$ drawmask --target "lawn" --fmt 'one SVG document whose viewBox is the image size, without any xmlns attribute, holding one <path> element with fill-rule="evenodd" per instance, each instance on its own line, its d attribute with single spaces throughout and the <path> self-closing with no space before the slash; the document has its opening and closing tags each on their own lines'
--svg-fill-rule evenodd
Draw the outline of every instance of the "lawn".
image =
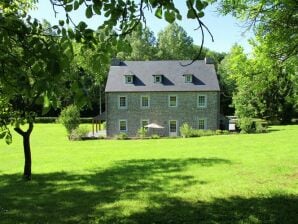
<svg viewBox="0 0 298 224">
<path fill-rule="evenodd" d="M 272 126 L 269 133 L 263 134 L 217 136 L 185 139 L 125 140 L 95 140 L 76 142 L 67 141 L 65 130 L 58 124 L 35 125 L 32 136 L 33 181 L 24 183 L 21 179 L 23 164 L 22 140 L 15 133 L 12 145 L 6 146 L 4 142 L 0 141 L 0 224 L 28 223 L 80 223 L 105 224 L 116 223 L 139 224 L 153 223 L 157 224 L 212 223 L 298 223 L 298 126 Z"/>
</svg>

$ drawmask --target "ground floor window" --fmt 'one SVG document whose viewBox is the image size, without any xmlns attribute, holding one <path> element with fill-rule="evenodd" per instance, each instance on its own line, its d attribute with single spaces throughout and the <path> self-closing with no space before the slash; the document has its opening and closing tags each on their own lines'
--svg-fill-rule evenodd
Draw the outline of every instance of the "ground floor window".
<svg viewBox="0 0 298 224">
<path fill-rule="evenodd" d="M 199 119 L 198 122 L 198 128 L 201 129 L 207 129 L 206 120 L 207 119 Z"/>
<path fill-rule="evenodd" d="M 177 121 L 175 120 L 170 120 L 169 123 L 169 129 L 170 133 L 177 133 Z"/>
<path fill-rule="evenodd" d="M 127 120 L 119 120 L 119 131 L 125 131 L 123 132 L 127 131 Z"/>
<path fill-rule="evenodd" d="M 147 129 L 149 128 L 145 127 L 146 126 L 149 124 L 149 120 L 141 120 L 141 127 Z"/>
</svg>

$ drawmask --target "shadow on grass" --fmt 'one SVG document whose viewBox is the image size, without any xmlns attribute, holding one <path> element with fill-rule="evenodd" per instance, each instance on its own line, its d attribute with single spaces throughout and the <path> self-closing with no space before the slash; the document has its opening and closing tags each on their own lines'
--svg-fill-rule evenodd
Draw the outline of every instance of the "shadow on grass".
<svg viewBox="0 0 298 224">
<path fill-rule="evenodd" d="M 203 180 L 199 180 L 186 172 L 189 166 L 210 167 L 220 164 L 230 164 L 231 161 L 217 158 L 184 159 L 129 160 L 117 162 L 112 166 L 104 170 L 93 170 L 86 174 L 72 174 L 63 172 L 34 175 L 34 180 L 30 182 L 21 182 L 19 174 L 8 175 L 0 174 L 0 223 L 77 223 L 175 223 L 200 223 L 200 221 L 207 223 L 237 223 L 243 220 L 258 220 L 272 223 L 276 222 L 282 223 L 288 215 L 290 224 L 294 219 L 293 213 L 297 210 L 297 198 L 276 197 L 266 199 L 252 198 L 254 199 L 233 198 L 224 200 L 220 199 L 210 203 L 204 202 L 191 203 L 172 196 L 176 193 L 186 191 L 190 186 L 209 184 Z"/>
</svg>

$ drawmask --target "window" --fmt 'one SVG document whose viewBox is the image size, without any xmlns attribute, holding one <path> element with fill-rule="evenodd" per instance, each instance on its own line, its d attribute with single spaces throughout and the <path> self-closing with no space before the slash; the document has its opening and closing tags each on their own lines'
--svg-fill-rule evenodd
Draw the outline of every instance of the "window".
<svg viewBox="0 0 298 224">
<path fill-rule="evenodd" d="M 150 106 L 150 100 L 149 96 L 141 96 L 141 108 L 149 108 Z"/>
<path fill-rule="evenodd" d="M 185 79 L 185 83 L 192 83 L 192 81 L 193 75 L 191 74 L 186 74 L 184 75 Z"/>
<path fill-rule="evenodd" d="M 177 121 L 175 120 L 170 120 L 169 123 L 169 132 L 172 133 L 177 133 Z"/>
<path fill-rule="evenodd" d="M 128 131 L 127 130 L 127 120 L 119 120 L 119 131 L 124 132 Z"/>
<path fill-rule="evenodd" d="M 162 75 L 153 75 L 154 79 L 154 83 L 162 83 Z"/>
<path fill-rule="evenodd" d="M 146 126 L 149 124 L 149 120 L 141 120 L 141 127 L 147 129 L 149 128 L 145 127 Z"/>
<path fill-rule="evenodd" d="M 173 95 L 170 95 L 169 98 L 169 107 L 177 107 L 177 96 Z"/>
<path fill-rule="evenodd" d="M 198 128 L 201 129 L 206 129 L 206 119 L 199 119 L 198 122 Z"/>
<path fill-rule="evenodd" d="M 127 107 L 127 97 L 125 96 L 119 96 L 119 103 L 118 101 L 119 105 L 118 103 L 120 109 L 126 109 Z"/>
<path fill-rule="evenodd" d="M 203 108 L 207 107 L 207 96 L 205 95 L 198 95 L 198 102 L 197 100 L 198 106 L 199 108 Z"/>
<path fill-rule="evenodd" d="M 133 75 L 125 75 L 125 83 L 128 84 L 132 84 L 133 82 Z"/>
</svg>

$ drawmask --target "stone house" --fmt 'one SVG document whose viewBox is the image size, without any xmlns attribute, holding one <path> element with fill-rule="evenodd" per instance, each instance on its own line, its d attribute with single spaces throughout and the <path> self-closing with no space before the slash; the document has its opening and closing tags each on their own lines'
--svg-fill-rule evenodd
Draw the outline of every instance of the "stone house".
<svg viewBox="0 0 298 224">
<path fill-rule="evenodd" d="M 138 129 L 150 123 L 154 123 L 164 127 L 163 129 L 155 130 L 149 130 L 149 134 L 155 133 L 165 136 L 175 136 L 180 135 L 179 128 L 183 123 L 187 123 L 195 129 L 210 129 L 214 130 L 219 128 L 220 89 L 214 65 L 207 60 L 196 61 L 189 65 L 190 61 L 124 61 L 114 60 L 111 65 L 105 89 L 106 101 L 106 109 L 105 113 L 107 124 L 107 136 L 111 137 L 124 131 L 129 136 L 136 136 Z"/>
</svg>

